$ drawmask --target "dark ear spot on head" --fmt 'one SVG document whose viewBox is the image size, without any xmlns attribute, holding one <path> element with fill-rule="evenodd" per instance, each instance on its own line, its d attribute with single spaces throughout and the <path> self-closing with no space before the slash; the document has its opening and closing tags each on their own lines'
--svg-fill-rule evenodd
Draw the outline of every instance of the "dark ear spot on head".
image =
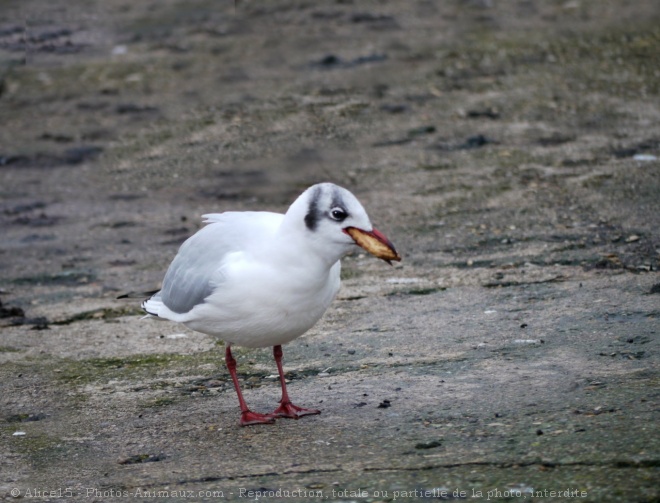
<svg viewBox="0 0 660 503">
<path fill-rule="evenodd" d="M 318 219 L 316 214 L 314 210 L 310 209 L 310 211 L 305 215 L 304 220 L 306 225 L 309 230 L 315 230 L 317 223 Z"/>
<path fill-rule="evenodd" d="M 318 202 L 320 195 L 320 188 L 317 187 L 311 195 L 310 198 L 307 213 L 304 218 L 305 224 L 309 230 L 314 231 L 317 226 L 319 218 Z"/>
</svg>

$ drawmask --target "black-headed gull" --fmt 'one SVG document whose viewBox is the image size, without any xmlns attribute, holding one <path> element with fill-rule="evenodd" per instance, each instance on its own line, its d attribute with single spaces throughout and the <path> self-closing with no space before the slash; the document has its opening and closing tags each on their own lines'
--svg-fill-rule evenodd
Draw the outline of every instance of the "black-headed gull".
<svg viewBox="0 0 660 503">
<path fill-rule="evenodd" d="M 400 258 L 390 241 L 373 227 L 366 212 L 355 196 L 346 189 L 330 183 L 321 183 L 311 187 L 296 199 L 285 214 L 266 212 L 229 212 L 203 215 L 207 225 L 183 243 L 166 273 L 161 290 L 142 303 L 142 307 L 149 315 L 181 323 L 194 330 L 224 340 L 226 345 L 226 363 L 235 387 L 241 411 L 241 425 L 272 423 L 275 417 L 297 418 L 321 411 L 296 406 L 289 400 L 282 365 L 282 345 L 304 334 L 319 320 L 338 292 L 340 285 L 340 259 L 359 245 L 372 254 L 389 262 Z M 236 373 L 236 362 L 231 353 L 231 345 L 255 348 L 272 346 L 282 389 L 280 404 L 271 414 L 255 413 L 248 408 L 241 392 Z"/>
</svg>

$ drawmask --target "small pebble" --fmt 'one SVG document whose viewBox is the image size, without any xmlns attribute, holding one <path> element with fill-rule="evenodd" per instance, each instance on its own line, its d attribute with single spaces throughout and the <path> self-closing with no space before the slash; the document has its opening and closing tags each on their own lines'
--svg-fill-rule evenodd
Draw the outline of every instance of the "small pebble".
<svg viewBox="0 0 660 503">
<path fill-rule="evenodd" d="M 123 45 L 116 45 L 112 50 L 112 54 L 115 55 L 123 55 L 127 53 L 127 46 Z"/>
<path fill-rule="evenodd" d="M 649 154 L 637 154 L 633 156 L 633 160 L 644 162 L 650 162 L 658 160 L 657 156 Z"/>
<path fill-rule="evenodd" d="M 169 334 L 165 336 L 165 338 L 170 339 L 175 339 L 186 338 L 188 337 L 187 334 L 183 333 L 177 333 L 173 334 Z"/>
</svg>

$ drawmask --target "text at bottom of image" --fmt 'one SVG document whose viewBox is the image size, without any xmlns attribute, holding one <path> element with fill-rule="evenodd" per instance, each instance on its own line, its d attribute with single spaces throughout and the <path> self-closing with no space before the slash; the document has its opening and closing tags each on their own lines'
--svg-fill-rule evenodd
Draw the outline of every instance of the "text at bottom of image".
<svg viewBox="0 0 660 503">
<path fill-rule="evenodd" d="M 128 490 L 85 488 L 63 488 L 48 490 L 38 488 L 12 489 L 9 494 L 15 498 L 62 499 L 75 497 L 104 498 L 172 498 L 244 499 L 254 501 L 265 500 L 304 498 L 320 500 L 342 498 L 385 498 L 395 502 L 415 498 L 427 498 L 482 499 L 486 501 L 503 498 L 535 499 L 554 498 L 574 499 L 587 498 L 587 491 L 573 488 L 538 489 L 526 486 L 520 488 L 513 488 L 482 490 L 473 489 L 465 490 L 442 487 L 427 489 L 395 490 L 337 489 L 326 490 L 314 489 L 258 489 L 238 488 L 232 491 L 214 490 L 193 490 L 141 489 Z"/>
</svg>

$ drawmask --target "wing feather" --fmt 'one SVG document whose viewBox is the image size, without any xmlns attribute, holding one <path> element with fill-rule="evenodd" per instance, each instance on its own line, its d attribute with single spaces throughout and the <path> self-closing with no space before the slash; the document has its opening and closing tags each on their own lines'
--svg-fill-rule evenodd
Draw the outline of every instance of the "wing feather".
<svg viewBox="0 0 660 503">
<path fill-rule="evenodd" d="M 163 303 L 169 310 L 179 314 L 186 313 L 205 300 L 215 289 L 222 287 L 222 276 L 221 269 L 227 254 L 235 252 L 248 252 L 264 244 L 278 228 L 283 218 L 281 214 L 266 212 L 227 212 L 220 214 L 212 214 L 204 215 L 204 221 L 209 223 L 183 243 L 165 276 L 160 294 Z"/>
</svg>

